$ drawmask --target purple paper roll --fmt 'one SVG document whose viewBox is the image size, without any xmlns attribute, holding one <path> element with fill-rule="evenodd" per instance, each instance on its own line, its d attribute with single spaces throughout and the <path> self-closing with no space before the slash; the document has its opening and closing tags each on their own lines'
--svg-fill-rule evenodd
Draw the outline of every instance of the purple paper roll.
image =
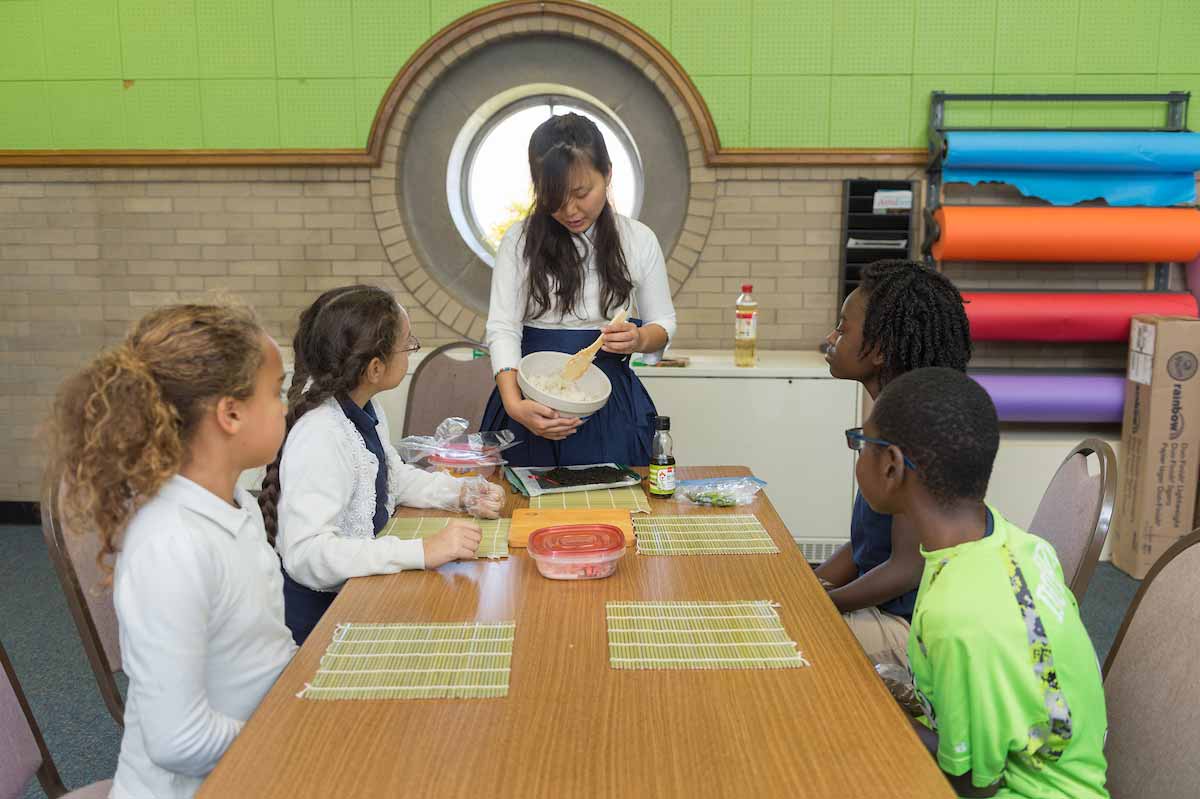
<svg viewBox="0 0 1200 799">
<path fill-rule="evenodd" d="M 972 373 L 972 377 L 987 390 L 996 406 L 1000 421 L 1005 422 L 1071 423 L 1120 423 L 1123 418 L 1125 387 L 1125 376 L 1118 374 L 1045 374 L 1023 373 Z"/>
</svg>

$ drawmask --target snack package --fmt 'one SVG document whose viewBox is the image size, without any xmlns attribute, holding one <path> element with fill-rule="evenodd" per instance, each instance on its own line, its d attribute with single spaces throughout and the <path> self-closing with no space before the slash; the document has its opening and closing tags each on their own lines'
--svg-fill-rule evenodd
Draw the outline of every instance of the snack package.
<svg viewBox="0 0 1200 799">
<path fill-rule="evenodd" d="M 756 495 L 767 483 L 755 477 L 737 477 L 733 478 L 712 478 L 678 481 L 675 494 L 695 504 L 717 507 L 729 507 L 753 503 Z"/>
</svg>

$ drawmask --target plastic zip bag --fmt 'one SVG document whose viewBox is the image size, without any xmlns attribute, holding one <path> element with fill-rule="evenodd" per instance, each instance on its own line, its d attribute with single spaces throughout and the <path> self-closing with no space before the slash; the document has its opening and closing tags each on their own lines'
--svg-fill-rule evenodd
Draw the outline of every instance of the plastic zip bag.
<svg viewBox="0 0 1200 799">
<path fill-rule="evenodd" d="M 725 477 L 678 481 L 676 489 L 676 494 L 695 504 L 716 507 L 730 507 L 754 503 L 757 493 L 768 483 L 755 477 Z"/>
</svg>

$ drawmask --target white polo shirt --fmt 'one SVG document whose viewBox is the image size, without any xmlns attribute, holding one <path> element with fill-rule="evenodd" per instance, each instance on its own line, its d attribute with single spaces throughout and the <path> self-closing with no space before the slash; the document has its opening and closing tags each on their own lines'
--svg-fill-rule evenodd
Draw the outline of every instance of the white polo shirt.
<svg viewBox="0 0 1200 799">
<path fill-rule="evenodd" d="M 494 373 L 506 368 L 518 368 L 521 358 L 522 328 L 526 325 L 541 329 L 598 329 L 610 323 L 609 315 L 601 309 L 601 280 L 596 264 L 594 247 L 589 246 L 593 229 L 576 239 L 578 246 L 587 248 L 581 302 L 572 314 L 562 316 L 553 308 L 536 318 L 526 318 L 526 303 L 528 295 L 528 265 L 522 254 L 524 222 L 511 225 L 498 248 L 492 277 L 489 310 L 486 325 L 486 342 L 489 348 Z M 640 221 L 616 214 L 615 221 L 634 289 L 631 298 L 631 316 L 640 316 L 644 325 L 657 324 L 665 330 L 669 340 L 674 337 L 677 325 L 663 253 L 655 233 Z M 660 352 L 643 354 L 646 363 L 656 363 L 666 348 Z"/>
<path fill-rule="evenodd" d="M 211 772 L 297 649 L 284 622 L 281 573 L 278 559 L 267 542 L 261 514 L 255 499 L 243 489 L 236 489 L 237 509 L 187 478 L 176 475 L 134 516 L 125 533 L 115 564 L 114 591 L 124 669 L 129 679 L 124 732 L 111 795 L 112 799 L 160 799 L 193 796 L 205 776 Z"/>
</svg>

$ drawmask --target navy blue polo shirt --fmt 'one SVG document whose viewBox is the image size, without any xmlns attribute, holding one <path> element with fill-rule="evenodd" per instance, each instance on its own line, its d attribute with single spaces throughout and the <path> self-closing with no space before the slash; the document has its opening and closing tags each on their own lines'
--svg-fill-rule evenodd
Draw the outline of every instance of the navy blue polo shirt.
<svg viewBox="0 0 1200 799">
<path fill-rule="evenodd" d="M 388 506 L 388 471 L 386 455 L 378 431 L 378 416 L 370 400 L 365 407 L 360 407 L 350 399 L 338 397 L 338 401 L 345 415 L 354 425 L 362 437 L 366 447 L 377 458 L 378 464 L 375 480 L 375 494 L 376 500 L 373 521 L 374 535 L 378 534 L 388 522 L 391 510 Z"/>
</svg>

